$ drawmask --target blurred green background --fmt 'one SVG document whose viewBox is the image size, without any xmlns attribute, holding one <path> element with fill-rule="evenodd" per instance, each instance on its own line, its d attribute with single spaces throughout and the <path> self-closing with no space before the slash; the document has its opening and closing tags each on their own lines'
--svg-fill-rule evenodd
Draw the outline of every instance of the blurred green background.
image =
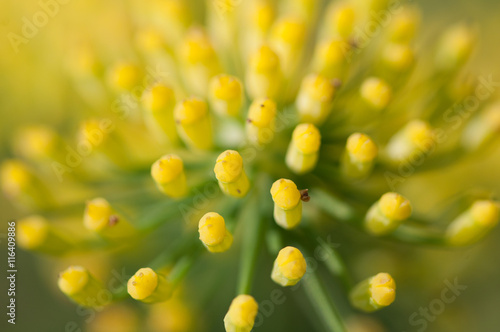
<svg viewBox="0 0 500 332">
<path fill-rule="evenodd" d="M 417 327 L 410 325 L 409 317 L 441 294 L 445 280 L 453 281 L 456 277 L 467 289 L 437 317 L 434 322 L 430 322 L 426 330 L 440 332 L 499 331 L 500 285 L 500 228 L 475 247 L 450 251 L 408 246 L 398 246 L 364 236 L 344 226 L 339 226 L 342 239 L 332 233 L 332 239 L 340 244 L 339 251 L 349 257 L 348 263 L 357 278 L 384 270 L 383 266 L 394 271 L 394 265 L 400 264 L 404 270 L 398 283 L 398 298 L 391 307 L 374 315 L 385 323 L 390 331 L 418 331 Z M 39 122 L 57 125 L 68 112 L 78 110 L 78 105 L 68 105 L 65 94 L 70 88 L 64 76 L 63 62 L 68 55 L 66 42 L 72 31 L 84 27 L 99 36 L 99 29 L 120 30 L 119 24 L 110 24 L 110 12 L 125 20 L 125 1 L 112 0 L 104 2 L 74 0 L 63 6 L 59 14 L 26 45 L 21 45 L 18 55 L 13 52 L 5 37 L 8 32 L 19 29 L 22 17 L 38 10 L 38 0 L 26 0 L 21 3 L 14 0 L 3 0 L 0 6 L 0 76 L 0 156 L 5 156 L 11 134 L 22 124 Z M 18 250 L 17 255 L 18 272 L 17 321 L 15 328 L 7 326 L 5 316 L 0 320 L 0 330 L 50 332 L 63 331 L 67 321 L 75 321 L 83 328 L 85 324 L 73 305 L 57 291 L 55 281 L 57 276 L 53 261 Z M 423 0 L 418 2 L 423 10 L 422 38 L 429 40 L 451 23 L 464 20 L 475 23 L 480 29 L 480 44 L 471 66 L 481 75 L 491 75 L 500 80 L 498 32 L 498 17 L 500 2 L 495 0 Z M 412 177 L 405 185 L 404 191 L 412 191 L 414 195 L 422 198 L 414 203 L 417 209 L 432 211 L 441 202 L 452 195 L 477 187 L 499 191 L 500 177 L 490 178 L 500 170 L 500 147 L 479 160 L 469 160 L 458 167 L 450 167 L 446 173 L 429 173 Z M 274 315 L 255 331 L 287 330 L 292 331 L 310 331 L 310 322 L 303 308 L 308 305 L 300 295 L 286 289 L 285 294 L 290 300 L 275 309 Z M 215 296 L 208 306 L 198 308 L 207 331 L 222 331 L 221 321 L 227 307 L 225 296 Z M 2 228 L 10 220 L 23 216 L 2 198 L 0 206 Z M 256 287 L 256 298 L 268 298 L 273 286 L 263 281 L 262 286 Z M 6 259 L 5 238 L 2 237 L 1 265 L 4 276 Z M 233 281 L 229 281 L 220 288 L 221 293 L 230 293 L 234 286 Z M 103 11 L 90 11 L 87 3 L 100 3 Z M 5 298 L 5 277 L 0 283 L 1 299 Z M 267 271 L 260 271 L 257 281 L 267 278 Z M 337 294 L 341 303 L 345 302 L 342 294 Z M 193 274 L 204 271 L 201 265 Z"/>
</svg>

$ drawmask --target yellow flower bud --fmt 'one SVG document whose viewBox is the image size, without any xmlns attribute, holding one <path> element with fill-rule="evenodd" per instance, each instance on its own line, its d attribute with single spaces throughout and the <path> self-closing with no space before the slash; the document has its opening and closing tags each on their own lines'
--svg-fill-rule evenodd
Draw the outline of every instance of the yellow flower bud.
<svg viewBox="0 0 500 332">
<path fill-rule="evenodd" d="M 274 182 L 270 191 L 274 202 L 274 218 L 277 224 L 286 229 L 290 229 L 295 227 L 300 223 L 302 216 L 302 205 L 301 194 L 294 182 L 287 179 L 280 179 Z"/>
<path fill-rule="evenodd" d="M 270 143 L 274 137 L 275 123 L 277 108 L 276 103 L 272 100 L 268 98 L 262 98 L 254 101 L 250 106 L 247 117 L 246 130 L 248 140 L 253 144 L 261 146 Z"/>
<path fill-rule="evenodd" d="M 341 40 L 328 40 L 319 43 L 316 47 L 312 61 L 312 69 L 316 72 L 329 79 L 344 79 L 346 75 L 348 67 L 348 62 L 352 46 L 348 42 Z"/>
<path fill-rule="evenodd" d="M 135 299 L 145 303 L 154 303 L 166 301 L 172 296 L 173 290 L 172 284 L 162 275 L 149 268 L 140 268 L 129 280 L 127 284 L 127 290 L 130 296 Z"/>
<path fill-rule="evenodd" d="M 213 137 L 211 123 L 206 103 L 202 100 L 196 97 L 192 97 L 182 101 L 175 106 L 174 115 L 178 132 L 180 136 L 187 145 L 193 148 L 204 150 L 210 149 L 213 145 Z"/>
<path fill-rule="evenodd" d="M 91 320 L 86 326 L 85 332 L 109 332 L 113 331 L 128 332 L 137 332 L 143 326 L 138 313 L 134 308 L 128 305 L 117 304 L 108 307 L 96 314 L 95 319 Z"/>
<path fill-rule="evenodd" d="M 211 106 L 215 112 L 222 116 L 238 116 L 243 102 L 243 89 L 242 84 L 238 78 L 226 74 L 222 74 L 212 78 L 210 82 L 209 91 L 209 98 Z"/>
<path fill-rule="evenodd" d="M 343 171 L 348 177 L 357 178 L 363 177 L 369 174 L 372 170 L 375 159 L 378 154 L 378 149 L 376 145 L 370 137 L 361 133 L 355 133 L 350 135 L 347 141 L 346 148 L 342 161 L 342 167 Z"/>
<path fill-rule="evenodd" d="M 128 62 L 122 62 L 117 64 L 109 71 L 108 76 L 108 81 L 112 88 L 121 91 L 130 91 L 137 87 L 141 87 L 142 71 L 136 64 Z"/>
<path fill-rule="evenodd" d="M 326 119 L 330 113 L 334 96 L 336 91 L 335 83 L 323 76 L 315 74 L 310 74 L 303 79 L 295 104 L 298 111 L 301 122 L 310 122 L 314 124 L 322 124 Z"/>
<path fill-rule="evenodd" d="M 392 98 L 392 89 L 386 82 L 379 78 L 371 77 L 364 81 L 361 87 L 361 96 L 366 103 L 376 110 L 382 110 L 386 108 L 390 102 Z"/>
<path fill-rule="evenodd" d="M 37 161 L 43 160 L 60 159 L 59 151 L 61 143 L 60 139 L 56 133 L 51 128 L 39 125 L 30 125 L 22 128 L 16 135 L 14 142 L 16 152 L 21 156 L 25 158 Z"/>
<path fill-rule="evenodd" d="M 184 75 L 184 79 L 186 82 L 186 86 L 190 87 L 192 93 L 204 96 L 206 95 L 210 79 L 221 71 L 220 64 L 212 44 L 205 32 L 198 28 L 189 31 L 183 40 L 180 50 L 180 59 L 183 63 L 183 70 L 180 71 Z"/>
<path fill-rule="evenodd" d="M 56 254 L 69 248 L 70 246 L 66 239 L 63 238 L 45 218 L 37 215 L 33 215 L 19 220 L 17 222 L 17 231 L 16 235 L 19 246 L 27 250 L 32 250 L 52 254 Z"/>
<path fill-rule="evenodd" d="M 266 43 L 269 31 L 273 23 L 275 16 L 275 10 L 273 1 L 267 0 L 257 0 L 245 3 L 247 5 L 243 10 L 246 14 L 241 17 L 245 20 L 241 24 L 246 27 L 240 31 L 241 35 L 239 39 L 241 44 L 241 54 L 244 61 L 248 61 L 249 55 L 253 54 L 261 46 Z"/>
<path fill-rule="evenodd" d="M 13 201 L 25 207 L 38 208 L 45 208 L 54 204 L 52 197 L 46 186 L 32 170 L 24 163 L 19 160 L 12 159 L 10 160 L 5 160 L 0 167 L 0 182 L 1 188 L 5 195 Z"/>
<path fill-rule="evenodd" d="M 160 128 L 167 137 L 171 143 L 178 143 L 178 135 L 177 135 L 174 117 L 174 110 L 176 102 L 175 92 L 171 87 L 161 83 L 157 83 L 145 91 L 142 98 L 143 107 L 148 111 L 148 122 L 152 127 Z"/>
<path fill-rule="evenodd" d="M 256 316 L 258 312 L 258 304 L 252 296 L 248 295 L 239 295 L 232 301 L 227 313 L 224 318 L 224 324 L 226 332 L 250 332 L 254 325 Z"/>
<path fill-rule="evenodd" d="M 472 244 L 484 237 L 491 229 L 495 227 L 498 222 L 500 210 L 498 203 L 487 200 L 478 200 L 467 210 L 455 219 L 448 227 L 445 236 L 449 244 L 457 246 L 462 246 Z"/>
<path fill-rule="evenodd" d="M 267 97 L 272 98 L 276 97 L 279 91 L 282 79 L 282 73 L 280 67 L 280 60 L 277 55 L 269 46 L 263 45 L 251 55 L 246 74 L 246 86 L 249 94 L 252 99 L 263 98 Z"/>
<path fill-rule="evenodd" d="M 152 177 L 160 191 L 172 198 L 179 198 L 185 196 L 188 191 L 186 179 L 182 159 L 176 155 L 172 154 L 163 156 L 152 165 L 151 172 Z"/>
<path fill-rule="evenodd" d="M 388 157 L 395 162 L 402 162 L 407 160 L 413 156 L 420 154 L 424 155 L 430 152 L 436 144 L 433 129 L 426 122 L 419 120 L 414 120 L 410 122 L 392 137 L 385 148 Z"/>
<path fill-rule="evenodd" d="M 103 287 L 103 285 L 90 274 L 87 269 L 80 266 L 71 266 L 59 274 L 58 285 L 59 289 L 71 299 L 80 305 L 87 307 L 100 307 L 108 304 L 111 300 L 111 293 Z"/>
<path fill-rule="evenodd" d="M 401 9 L 402 10 L 394 16 L 388 28 L 389 34 L 389 39 L 393 42 L 398 43 L 402 43 L 406 44 L 410 42 L 414 37 L 417 31 L 420 21 L 420 13 L 417 7 L 413 7 L 408 6 Z"/>
<path fill-rule="evenodd" d="M 280 250 L 280 251 L 274 263 L 272 272 L 271 277 L 273 281 L 282 286 L 291 286 L 297 284 L 302 278 L 306 272 L 307 265 L 305 260 L 301 252 L 296 248 L 289 246 Z"/>
<path fill-rule="evenodd" d="M 301 51 L 305 42 L 306 34 L 307 30 L 304 21 L 294 16 L 289 16 L 279 19 L 273 26 L 270 33 L 270 44 L 279 56 L 281 68 L 287 77 L 295 70 L 301 55 Z"/>
<path fill-rule="evenodd" d="M 96 198 L 87 202 L 84 214 L 83 223 L 86 228 L 97 233 L 102 236 L 109 239 L 116 239 L 130 237 L 135 233 L 134 227 L 123 217 L 116 213 L 116 212 L 111 206 L 108 201 L 103 198 Z"/>
<path fill-rule="evenodd" d="M 286 161 L 287 166 L 293 171 L 298 174 L 304 174 L 314 169 L 318 159 L 321 142 L 321 136 L 319 130 L 312 124 L 304 123 L 306 124 L 301 124 L 296 127 L 293 133 L 292 140 L 287 150 Z"/>
<path fill-rule="evenodd" d="M 356 11 L 353 5 L 345 1 L 342 2 L 332 2 L 327 9 L 324 29 L 328 36 L 329 37 L 339 37 L 343 39 L 348 39 L 352 35 L 356 20 Z"/>
<path fill-rule="evenodd" d="M 441 38 L 436 55 L 436 62 L 438 67 L 446 71 L 451 71 L 457 69 L 464 64 L 469 58 L 476 44 L 476 34 L 471 28 L 463 24 L 459 24 L 448 29 Z"/>
<path fill-rule="evenodd" d="M 364 222 L 365 229 L 372 234 L 378 236 L 387 234 L 395 230 L 401 223 L 403 221 L 409 218 L 412 212 L 412 208 L 410 202 L 404 197 L 394 192 L 390 192 L 383 195 L 369 210 L 366 215 Z"/>
<path fill-rule="evenodd" d="M 358 309 L 367 312 L 372 312 L 390 305 L 395 299 L 396 284 L 393 278 L 387 273 L 380 273 L 363 281 L 356 285 L 350 292 L 350 300 L 352 305 Z"/>
<path fill-rule="evenodd" d="M 231 246 L 233 241 L 233 237 L 231 233 L 226 229 L 225 222 L 223 217 L 217 213 L 213 212 L 209 212 L 202 217 L 199 222 L 198 228 L 200 239 L 206 248 L 211 252 L 215 253 L 224 252 L 228 250 Z"/>
<path fill-rule="evenodd" d="M 382 59 L 385 65 L 391 69 L 398 72 L 405 72 L 411 67 L 414 62 L 414 55 L 412 50 L 410 46 L 402 44 L 388 44 L 384 47 L 382 55 Z"/>
<path fill-rule="evenodd" d="M 220 187 L 223 192 L 227 195 L 239 198 L 244 197 L 248 192 L 250 188 L 250 183 L 243 167 L 243 162 L 242 158 L 238 152 L 233 150 L 227 150 L 219 155 L 215 164 L 214 171 Z"/>
</svg>

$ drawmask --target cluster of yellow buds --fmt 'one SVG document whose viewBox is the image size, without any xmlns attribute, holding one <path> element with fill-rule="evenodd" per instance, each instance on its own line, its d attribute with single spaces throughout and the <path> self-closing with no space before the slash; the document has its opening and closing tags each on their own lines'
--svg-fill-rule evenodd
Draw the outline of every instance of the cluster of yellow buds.
<svg viewBox="0 0 500 332">
<path fill-rule="evenodd" d="M 429 61 L 414 44 L 420 21 L 418 9 L 405 5 L 394 11 L 390 0 L 345 0 L 328 2 L 300 0 L 211 1 L 203 10 L 207 17 L 202 21 L 183 0 L 155 0 L 145 4 L 131 0 L 130 25 L 134 38 L 129 50 L 117 50 L 138 57 L 105 61 L 98 46 L 76 51 L 78 57 L 69 70 L 78 92 L 100 118 L 72 116 L 67 122 L 80 124 L 73 138 L 42 125 L 30 125 L 18 131 L 12 149 L 13 155 L 0 166 L 0 186 L 5 195 L 30 214 L 17 222 L 17 240 L 21 248 L 56 256 L 82 251 L 96 253 L 131 257 L 125 264 L 128 280 L 121 291 L 112 292 L 88 271 L 93 267 L 71 266 L 59 275 L 58 288 L 79 306 L 98 307 L 113 304 L 127 296 L 146 304 L 162 303 L 172 298 L 175 289 L 193 264 L 204 259 L 232 259 L 234 250 L 241 250 L 238 287 L 224 320 L 225 332 L 250 332 L 256 323 L 260 308 L 251 291 L 257 267 L 267 269 L 267 279 L 283 287 L 302 285 L 328 331 L 343 331 L 343 324 L 323 284 L 323 278 L 304 256 L 320 253 L 314 242 L 325 243 L 317 231 L 333 231 L 336 223 L 354 224 L 371 236 L 417 244 L 433 244 L 445 247 L 471 245 L 484 237 L 498 224 L 500 205 L 491 199 L 478 199 L 439 231 L 418 212 L 414 212 L 410 201 L 397 192 L 387 192 L 387 171 L 399 171 L 416 161 L 436 169 L 468 152 L 480 152 L 498 139 L 500 131 L 500 105 L 496 101 L 472 116 L 462 113 L 454 135 L 443 134 L 441 123 L 458 118 L 439 113 L 477 88 L 461 82 L 460 72 L 474 50 L 477 32 L 463 24 L 445 31 Z M 332 246 L 324 247 L 326 272 L 344 281 L 352 307 L 368 313 L 384 308 L 395 301 L 395 281 L 389 273 L 380 273 L 351 286 L 349 273 L 340 255 Z M 89 152 L 67 170 L 72 178 L 59 187 L 47 185 L 52 164 L 66 162 L 71 141 Z M 169 77 L 145 77 L 151 64 L 165 65 Z M 259 255 L 265 240 L 274 260 L 263 261 Z M 75 218 L 73 210 L 78 209 L 77 223 L 60 227 L 55 221 Z M 149 315 L 162 316 L 166 304 L 149 309 Z M 400 189 L 408 197 L 416 197 L 413 186 Z M 382 30 L 372 36 L 359 36 L 373 27 Z M 159 248 L 162 252 L 148 264 L 141 259 L 156 254 Z M 149 240 L 154 246 L 137 246 L 132 243 Z M 116 100 L 110 111 L 102 105 L 109 100 Z M 436 147 L 445 136 L 450 137 L 443 148 Z M 180 312 L 181 319 L 192 320 L 188 314 Z M 272 217 L 276 224 L 266 224 Z M 420 203 L 412 200 L 416 210 Z"/>
</svg>

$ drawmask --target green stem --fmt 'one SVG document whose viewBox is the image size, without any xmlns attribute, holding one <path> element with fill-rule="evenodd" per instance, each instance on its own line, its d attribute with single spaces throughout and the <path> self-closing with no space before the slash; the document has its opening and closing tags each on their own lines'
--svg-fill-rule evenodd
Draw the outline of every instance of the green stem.
<svg viewBox="0 0 500 332">
<path fill-rule="evenodd" d="M 355 217 L 355 213 L 351 206 L 344 202 L 327 192 L 319 188 L 315 188 L 310 191 L 311 193 L 311 201 L 318 206 L 327 213 L 335 218 L 339 220 L 346 221 L 352 221 Z"/>
<path fill-rule="evenodd" d="M 346 332 L 342 319 L 337 309 L 330 298 L 327 296 L 327 292 L 318 276 L 316 270 L 307 274 L 302 281 L 305 293 L 308 297 L 312 306 L 320 317 L 328 331 L 342 332 Z"/>
<path fill-rule="evenodd" d="M 249 294 L 251 290 L 253 278 L 256 267 L 260 249 L 264 234 L 264 218 L 260 215 L 259 202 L 259 193 L 254 193 L 245 206 L 242 211 L 240 219 L 244 222 L 243 234 L 244 234 L 241 252 L 241 260 L 239 272 L 239 278 L 237 288 L 237 295 L 242 294 Z M 261 180 L 256 188 L 264 188 L 267 190 L 268 186 L 263 183 Z"/>
<path fill-rule="evenodd" d="M 175 265 L 169 274 L 168 279 L 172 284 L 175 287 L 178 283 L 182 281 L 189 271 L 194 264 L 201 251 L 197 250 L 195 253 L 186 255 L 181 258 Z"/>
</svg>

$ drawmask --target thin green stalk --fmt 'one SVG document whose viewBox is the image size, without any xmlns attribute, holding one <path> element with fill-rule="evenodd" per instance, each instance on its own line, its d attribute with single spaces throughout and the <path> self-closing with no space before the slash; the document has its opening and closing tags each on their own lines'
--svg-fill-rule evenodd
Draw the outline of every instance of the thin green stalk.
<svg viewBox="0 0 500 332">
<path fill-rule="evenodd" d="M 309 299 L 312 306 L 322 320 L 324 325 L 328 331 L 337 332 L 346 332 L 342 319 L 337 309 L 330 298 L 327 296 L 327 292 L 317 274 L 317 270 L 306 274 L 302 281 L 305 293 Z"/>
<path fill-rule="evenodd" d="M 319 188 L 315 188 L 310 191 L 311 193 L 311 201 L 318 206 L 327 213 L 339 220 L 346 221 L 352 221 L 355 217 L 355 213 L 352 207 L 348 204 L 328 193 L 322 189 Z"/>
<path fill-rule="evenodd" d="M 237 294 L 250 294 L 253 279 L 263 235 L 263 218 L 261 218 L 258 207 L 258 200 L 256 196 L 252 197 L 243 210 L 240 218 L 244 223 L 244 234 L 241 252 L 241 262 L 239 272 L 239 277 L 237 289 Z"/>
</svg>

